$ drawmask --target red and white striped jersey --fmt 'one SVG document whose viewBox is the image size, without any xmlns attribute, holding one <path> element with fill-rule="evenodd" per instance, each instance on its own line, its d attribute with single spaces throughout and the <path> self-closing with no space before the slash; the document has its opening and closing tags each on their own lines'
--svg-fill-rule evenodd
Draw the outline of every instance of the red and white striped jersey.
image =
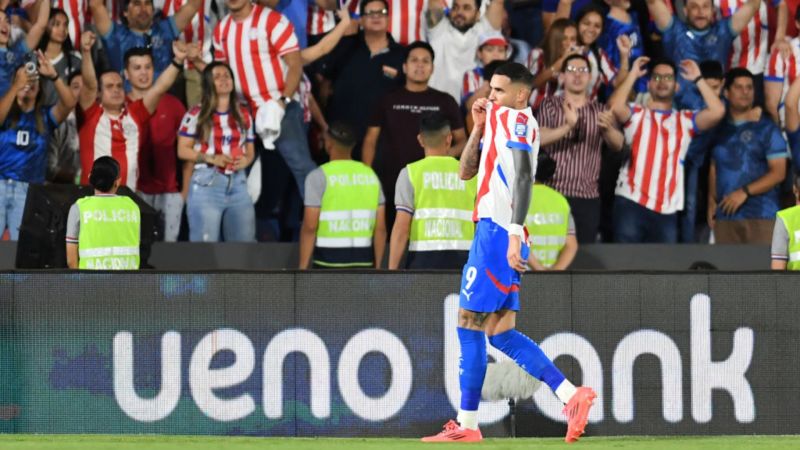
<svg viewBox="0 0 800 450">
<path fill-rule="evenodd" d="M 683 161 L 692 138 L 695 134 L 695 111 L 685 110 L 672 110 L 668 111 L 654 110 L 631 104 L 631 117 L 624 125 L 625 142 L 631 147 L 631 156 L 623 165 L 619 174 L 615 193 L 658 213 L 671 214 L 683 209 L 684 197 L 684 184 Z"/>
<path fill-rule="evenodd" d="M 796 37 L 791 40 L 790 45 L 792 52 L 788 58 L 784 59 L 778 51 L 771 52 L 764 79 L 768 82 L 779 82 L 783 83 L 783 90 L 780 103 L 782 106 L 790 86 L 800 74 L 800 37 Z"/>
<path fill-rule="evenodd" d="M 543 86 L 537 89 L 532 90 L 530 100 L 530 105 L 535 111 L 547 96 L 560 94 L 563 90 L 563 85 L 557 80 L 550 80 Z M 539 72 L 545 69 L 544 51 L 540 48 L 533 48 L 529 54 L 527 67 L 535 77 Z"/>
<path fill-rule="evenodd" d="M 467 98 L 473 94 L 483 83 L 483 71 L 482 67 L 478 67 L 465 72 L 462 79 L 461 93 L 459 98 L 462 105 L 465 105 Z"/>
<path fill-rule="evenodd" d="M 310 36 L 315 36 L 327 33 L 335 27 L 336 21 L 336 17 L 334 11 L 326 10 L 316 5 L 312 5 L 308 7 L 307 20 L 307 34 Z"/>
<path fill-rule="evenodd" d="M 772 8 L 776 8 L 784 0 L 766 0 L 761 2 L 759 10 L 740 33 L 733 41 L 729 59 L 726 63 L 726 68 L 739 67 L 747 68 L 751 72 L 756 75 L 764 73 L 769 51 L 768 46 L 769 31 L 768 26 L 768 7 L 766 3 L 770 4 Z M 717 18 L 722 19 L 730 17 L 745 4 L 748 0 L 713 0 Z"/>
<path fill-rule="evenodd" d="M 202 142 L 198 139 L 197 130 L 198 120 L 201 109 L 199 105 L 194 107 L 184 115 L 179 130 L 179 135 L 195 139 L 194 150 L 210 155 L 219 154 L 227 155 L 233 158 L 244 154 L 247 143 L 254 142 L 254 136 L 252 118 L 245 106 L 237 105 L 240 109 L 242 117 L 247 125 L 247 129 L 240 128 L 238 124 L 230 113 L 223 113 L 215 112 L 212 117 L 213 124 L 207 140 Z M 218 168 L 222 173 L 226 168 Z"/>
<path fill-rule="evenodd" d="M 91 16 L 91 12 L 88 4 L 88 0 L 53 0 L 54 7 L 64 10 L 69 20 L 69 25 L 68 30 L 71 42 L 77 50 L 80 46 L 80 37 L 83 31 L 86 31 L 86 25 L 92 23 Z M 122 5 L 120 0 L 105 0 L 105 5 L 113 22 L 119 22 L 121 10 Z"/>
<path fill-rule="evenodd" d="M 221 20 L 214 29 L 213 36 L 214 59 L 227 62 L 233 70 L 237 91 L 244 96 L 254 110 L 272 98 L 280 97 L 284 88 L 287 67 L 282 56 L 299 50 L 299 44 L 291 23 L 283 14 L 258 4 L 253 4 L 251 14 L 241 22 L 236 22 L 230 14 Z"/>
<path fill-rule="evenodd" d="M 424 15 L 428 8 L 428 1 L 442 1 L 447 2 L 443 0 L 389 0 L 389 31 L 396 42 L 402 45 L 407 45 L 415 41 L 422 40 L 426 40 L 426 32 L 427 24 Z"/>
<path fill-rule="evenodd" d="M 512 151 L 528 151 L 533 172 L 535 173 L 540 142 L 539 127 L 530 108 L 516 110 L 489 103 L 487 107 L 487 119 L 482 142 L 482 150 L 477 180 L 478 188 L 473 220 L 488 218 L 505 229 L 509 228 L 512 216 L 512 201 L 514 194 L 513 190 L 516 174 Z"/>
<path fill-rule="evenodd" d="M 209 14 L 211 10 L 211 0 L 204 0 L 201 4 L 198 13 L 194 16 L 192 20 L 181 32 L 183 41 L 189 43 L 204 42 L 209 25 L 210 19 Z M 154 0 L 154 8 L 161 9 L 163 18 L 175 15 L 180 9 L 184 5 L 189 2 L 186 0 Z"/>
<path fill-rule="evenodd" d="M 609 85 L 613 81 L 617 74 L 617 69 L 604 49 L 598 49 L 598 56 L 592 51 L 587 51 L 585 55 L 589 61 L 591 70 L 588 94 L 590 99 L 596 99 L 600 90 L 603 85 Z"/>
<path fill-rule="evenodd" d="M 79 115 L 81 119 L 79 125 L 80 156 L 82 169 L 81 184 L 88 184 L 88 180 L 94 160 L 102 156 L 112 156 L 120 165 L 121 179 L 122 184 L 136 190 L 138 174 L 138 157 L 140 147 L 145 140 L 147 125 L 151 115 L 147 110 L 142 100 L 131 102 L 127 101 L 122 113 L 117 117 L 113 117 L 106 113 L 98 101 Z"/>
</svg>

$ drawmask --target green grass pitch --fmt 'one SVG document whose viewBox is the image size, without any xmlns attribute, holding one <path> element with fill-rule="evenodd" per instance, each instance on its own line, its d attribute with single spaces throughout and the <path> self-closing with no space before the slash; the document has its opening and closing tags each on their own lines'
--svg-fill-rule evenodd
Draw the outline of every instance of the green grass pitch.
<svg viewBox="0 0 800 450">
<path fill-rule="evenodd" d="M 441 448 L 466 448 L 524 450 L 547 448 L 602 450 L 636 449 L 649 450 L 751 450 L 755 449 L 776 450 L 797 450 L 800 446 L 800 436 L 736 436 L 700 437 L 586 437 L 576 444 L 566 444 L 560 439 L 553 438 L 487 439 L 478 444 L 424 444 L 416 440 L 384 438 L 374 439 L 304 438 L 275 438 L 127 435 L 39 435 L 6 434 L 0 436 L 0 450 L 91 450 L 108 449 L 121 450 L 132 449 L 163 450 L 265 450 L 304 450 L 308 449 L 343 450 L 403 450 Z"/>
</svg>

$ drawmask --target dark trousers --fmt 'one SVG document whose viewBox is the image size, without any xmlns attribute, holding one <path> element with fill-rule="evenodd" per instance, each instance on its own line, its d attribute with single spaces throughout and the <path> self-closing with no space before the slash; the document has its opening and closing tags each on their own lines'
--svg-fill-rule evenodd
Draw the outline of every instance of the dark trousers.
<svg viewBox="0 0 800 450">
<path fill-rule="evenodd" d="M 591 244 L 596 242 L 601 218 L 601 200 L 599 197 L 595 198 L 586 198 L 566 197 L 571 209 L 571 213 L 575 222 L 576 232 L 576 237 L 579 244 Z"/>
<path fill-rule="evenodd" d="M 620 196 L 616 196 L 614 207 L 614 238 L 616 243 L 677 243 L 678 231 L 677 214 L 664 214 L 658 213 Z"/>
</svg>

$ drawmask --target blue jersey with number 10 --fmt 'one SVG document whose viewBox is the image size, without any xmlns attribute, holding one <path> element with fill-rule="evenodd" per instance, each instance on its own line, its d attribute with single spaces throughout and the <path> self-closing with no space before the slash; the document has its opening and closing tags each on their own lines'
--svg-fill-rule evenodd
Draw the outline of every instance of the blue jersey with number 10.
<svg viewBox="0 0 800 450">
<path fill-rule="evenodd" d="M 49 109 L 43 116 L 45 134 L 39 133 L 36 127 L 36 120 L 33 111 L 22 114 L 12 130 L 10 121 L 7 119 L 0 130 L 0 178 L 33 183 L 42 183 L 45 179 L 47 160 L 47 151 L 49 138 L 57 124 Z"/>
</svg>

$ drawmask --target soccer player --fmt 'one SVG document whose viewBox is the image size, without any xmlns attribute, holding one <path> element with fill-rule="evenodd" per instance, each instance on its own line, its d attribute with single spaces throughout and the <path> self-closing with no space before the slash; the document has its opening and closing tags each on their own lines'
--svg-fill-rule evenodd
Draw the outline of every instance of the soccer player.
<svg viewBox="0 0 800 450">
<path fill-rule="evenodd" d="M 535 342 L 515 329 L 516 312 L 519 308 L 519 292 L 520 274 L 525 271 L 529 252 L 525 225 L 540 139 L 538 125 L 528 105 L 534 76 L 521 64 L 507 63 L 496 70 L 490 82 L 491 88 L 489 98 L 477 100 L 471 109 L 475 124 L 461 159 L 459 171 L 462 179 L 470 179 L 478 173 L 478 191 L 473 220 L 478 221 L 475 236 L 461 281 L 458 335 L 461 348 L 460 371 L 461 404 L 456 421 L 450 420 L 439 434 L 423 438 L 423 442 L 476 442 L 482 440 L 476 416 L 487 366 L 486 335 L 491 344 L 505 353 L 532 376 L 546 383 L 566 406 L 564 411 L 568 418 L 567 442 L 575 442 L 584 431 L 591 405 L 596 395 L 592 388 L 575 386 L 567 380 Z M 477 149 L 482 135 L 484 152 Z"/>
</svg>

